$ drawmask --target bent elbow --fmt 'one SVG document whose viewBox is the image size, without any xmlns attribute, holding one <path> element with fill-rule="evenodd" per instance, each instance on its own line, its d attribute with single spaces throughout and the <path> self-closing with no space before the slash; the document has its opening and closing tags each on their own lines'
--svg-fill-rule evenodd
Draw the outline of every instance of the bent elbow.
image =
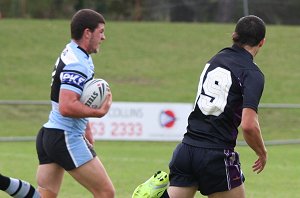
<svg viewBox="0 0 300 198">
<path fill-rule="evenodd" d="M 243 131 L 243 132 L 248 134 L 254 132 L 254 131 L 258 131 L 259 129 L 259 128 L 256 124 L 252 123 L 254 124 L 242 124 L 241 127 Z"/>
<path fill-rule="evenodd" d="M 65 107 L 61 105 L 59 107 L 59 111 L 61 115 L 65 117 L 69 117 L 70 115 L 68 108 Z"/>
</svg>

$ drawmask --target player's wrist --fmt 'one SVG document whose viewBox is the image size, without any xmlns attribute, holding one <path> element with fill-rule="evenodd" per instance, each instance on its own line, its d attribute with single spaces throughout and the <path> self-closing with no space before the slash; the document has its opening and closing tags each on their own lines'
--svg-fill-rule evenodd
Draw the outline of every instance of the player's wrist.
<svg viewBox="0 0 300 198">
<path fill-rule="evenodd" d="M 266 159 L 267 157 L 267 149 L 266 148 L 262 149 L 260 152 L 256 152 L 257 155 L 262 158 Z"/>
</svg>

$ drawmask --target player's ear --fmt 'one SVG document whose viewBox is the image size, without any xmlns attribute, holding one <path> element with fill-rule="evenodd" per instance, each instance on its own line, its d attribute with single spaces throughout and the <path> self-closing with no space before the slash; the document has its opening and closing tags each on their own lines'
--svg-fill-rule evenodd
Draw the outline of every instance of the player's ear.
<svg viewBox="0 0 300 198">
<path fill-rule="evenodd" d="M 86 28 L 83 33 L 84 38 L 89 39 L 91 37 L 91 33 L 92 33 L 90 29 L 88 28 Z"/>
<path fill-rule="evenodd" d="M 265 38 L 261 40 L 258 46 L 261 47 L 265 44 L 266 39 Z"/>
</svg>

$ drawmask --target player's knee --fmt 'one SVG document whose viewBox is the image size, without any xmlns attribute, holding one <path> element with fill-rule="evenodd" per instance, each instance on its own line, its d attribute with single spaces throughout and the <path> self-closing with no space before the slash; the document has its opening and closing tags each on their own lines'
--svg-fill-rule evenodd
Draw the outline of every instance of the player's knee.
<svg viewBox="0 0 300 198">
<path fill-rule="evenodd" d="M 106 191 L 106 193 L 107 197 L 110 198 L 114 198 L 115 196 L 115 189 L 113 188 Z"/>
<path fill-rule="evenodd" d="M 94 194 L 95 197 L 104 198 L 104 197 L 107 198 L 114 198 L 115 196 L 115 190 L 113 186 L 107 186 L 103 188 L 99 188 L 95 190 L 93 194 Z"/>
<path fill-rule="evenodd" d="M 113 186 L 111 186 L 105 189 L 105 191 L 106 197 L 111 198 L 115 197 L 115 190 Z"/>
<path fill-rule="evenodd" d="M 43 188 L 39 186 L 37 190 L 39 193 L 41 197 L 42 198 L 55 198 L 57 197 L 57 193 L 54 192 L 48 189 L 44 188 Z"/>
</svg>

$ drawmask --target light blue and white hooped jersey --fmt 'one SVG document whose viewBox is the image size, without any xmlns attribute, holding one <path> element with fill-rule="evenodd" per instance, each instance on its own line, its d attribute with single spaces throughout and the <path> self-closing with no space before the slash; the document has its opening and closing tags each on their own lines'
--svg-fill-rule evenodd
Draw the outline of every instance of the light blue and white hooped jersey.
<svg viewBox="0 0 300 198">
<path fill-rule="evenodd" d="M 62 52 L 60 56 L 57 60 L 52 74 L 51 93 L 51 97 L 52 109 L 50 113 L 48 122 L 44 124 L 44 127 L 49 128 L 55 128 L 70 132 L 79 134 L 83 134 L 85 130 L 87 122 L 87 118 L 75 118 L 65 117 L 60 114 L 58 106 L 59 100 L 59 93 L 60 89 L 66 89 L 75 92 L 81 96 L 85 82 L 93 78 L 94 74 L 94 67 L 91 56 L 83 49 L 77 45 L 74 41 L 71 41 Z"/>
</svg>

